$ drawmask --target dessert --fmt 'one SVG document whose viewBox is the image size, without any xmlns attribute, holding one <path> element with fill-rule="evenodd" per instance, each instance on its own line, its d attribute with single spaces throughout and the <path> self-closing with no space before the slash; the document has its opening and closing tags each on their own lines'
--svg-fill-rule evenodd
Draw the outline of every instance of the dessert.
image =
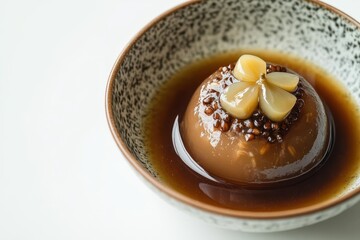
<svg viewBox="0 0 360 240">
<path fill-rule="evenodd" d="M 158 93 L 149 106 L 147 116 L 144 120 L 145 138 L 145 147 L 149 154 L 149 161 L 156 173 L 157 179 L 186 197 L 211 206 L 242 211 L 262 212 L 285 211 L 315 205 L 336 198 L 353 183 L 354 179 L 359 173 L 359 167 L 358 160 L 360 156 L 358 133 L 360 132 L 359 113 L 356 102 L 348 95 L 348 90 L 319 66 L 298 57 L 287 54 L 262 49 L 260 50 L 247 50 L 246 53 L 251 53 L 277 65 L 286 67 L 293 70 L 312 84 L 333 118 L 334 126 L 333 148 L 329 152 L 327 160 L 320 161 L 321 167 L 317 166 L 317 170 L 296 179 L 303 179 L 292 183 L 279 186 L 271 184 L 271 187 L 249 187 L 238 184 L 232 184 L 225 180 L 212 179 L 207 175 L 200 174 L 188 165 L 173 147 L 173 137 L 174 121 L 177 117 L 182 120 L 192 97 L 202 82 L 217 70 L 221 66 L 227 66 L 231 63 L 235 63 L 245 51 L 238 51 L 215 55 L 198 61 L 188 65 L 175 74 L 165 83 L 159 89 Z M 283 136 L 285 141 L 289 132 Z"/>
<path fill-rule="evenodd" d="M 210 176 L 219 181 L 251 186 L 273 186 L 280 183 L 288 183 L 299 180 L 307 174 L 317 169 L 326 157 L 332 144 L 332 122 L 330 116 L 320 98 L 311 85 L 301 76 L 287 68 L 281 66 L 268 63 L 258 57 L 251 55 L 242 55 L 235 65 L 231 64 L 225 67 L 221 67 L 202 82 L 191 98 L 180 124 L 180 131 L 184 146 L 191 157 Z"/>
</svg>

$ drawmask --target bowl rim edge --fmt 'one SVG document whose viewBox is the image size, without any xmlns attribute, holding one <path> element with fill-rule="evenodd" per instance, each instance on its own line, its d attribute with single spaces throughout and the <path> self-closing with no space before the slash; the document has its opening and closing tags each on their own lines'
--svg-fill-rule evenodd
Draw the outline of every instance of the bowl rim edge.
<svg viewBox="0 0 360 240">
<path fill-rule="evenodd" d="M 186 196 L 163 184 L 153 177 L 133 155 L 128 148 L 117 131 L 112 110 L 112 96 L 114 84 L 116 77 L 121 65 L 124 60 L 126 55 L 141 36 L 149 30 L 154 25 L 166 17 L 179 10 L 188 6 L 202 2 L 202 0 L 190 0 L 173 7 L 159 15 L 144 26 L 137 33 L 125 46 L 117 58 L 113 66 L 108 79 L 105 92 L 105 109 L 108 125 L 113 138 L 124 157 L 130 164 L 145 180 L 152 184 L 155 188 L 163 193 L 170 198 L 196 209 L 213 214 L 236 218 L 259 220 L 275 219 L 279 219 L 304 216 L 329 209 L 341 203 L 345 203 L 360 193 L 360 187 L 349 192 L 336 199 L 332 199 L 309 206 L 293 209 L 269 212 L 260 212 L 235 210 L 218 207 L 201 202 Z M 319 5 L 327 10 L 336 14 L 347 20 L 358 28 L 360 29 L 360 23 L 349 15 L 338 9 L 330 5 L 319 0 L 305 0 L 315 5 Z"/>
</svg>

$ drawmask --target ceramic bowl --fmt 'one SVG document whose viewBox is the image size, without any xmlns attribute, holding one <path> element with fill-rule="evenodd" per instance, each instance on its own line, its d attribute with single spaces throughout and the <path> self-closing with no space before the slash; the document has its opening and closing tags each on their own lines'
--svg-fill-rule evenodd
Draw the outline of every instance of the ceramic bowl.
<svg viewBox="0 0 360 240">
<path fill-rule="evenodd" d="M 163 14 L 150 23 L 136 35 L 117 59 L 109 79 L 106 94 L 106 108 L 109 126 L 116 142 L 125 157 L 145 181 L 155 192 L 174 205 L 208 222 L 225 228 L 256 232 L 266 232 L 287 230 L 313 224 L 336 215 L 358 202 L 360 198 L 360 177 L 339 195 L 325 202 L 302 208 L 283 212 L 257 213 L 246 213 L 215 207 L 194 200 L 180 193 L 163 183 L 149 160 L 144 144 L 143 126 L 142 121 L 145 116 L 147 107 L 155 95 L 160 86 L 176 72 L 188 64 L 213 54 L 242 49 L 268 49 L 299 56 L 329 70 L 334 77 L 342 82 L 360 107 L 360 29 L 360 24 L 339 10 L 320 2 L 307 0 L 249 0 L 245 1 L 231 0 L 208 0 L 187 2 Z"/>
</svg>

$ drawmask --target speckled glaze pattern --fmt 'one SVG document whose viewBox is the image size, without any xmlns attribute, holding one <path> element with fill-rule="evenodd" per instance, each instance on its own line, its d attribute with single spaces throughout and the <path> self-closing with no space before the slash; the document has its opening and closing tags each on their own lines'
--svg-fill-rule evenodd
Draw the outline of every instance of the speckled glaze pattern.
<svg viewBox="0 0 360 240">
<path fill-rule="evenodd" d="M 324 68 L 343 83 L 349 90 L 350 95 L 360 104 L 360 29 L 356 24 L 345 17 L 322 6 L 315 2 L 302 0 L 209 0 L 187 4 L 188 5 L 168 14 L 153 24 L 138 37 L 119 60 L 110 90 L 112 122 L 126 147 L 152 176 L 157 177 L 157 173 L 153 168 L 147 157 L 148 153 L 144 146 L 144 131 L 143 120 L 147 113 L 147 106 L 152 99 L 156 97 L 157 89 L 175 73 L 187 64 L 211 55 L 241 49 L 269 49 L 300 56 Z M 359 200 L 358 196 L 335 207 L 289 219 L 265 220 L 244 219 L 222 216 L 195 208 L 165 194 L 165 197 L 190 212 L 194 213 L 207 221 L 225 227 L 250 231 L 277 231 L 299 227 L 317 222 L 335 215 L 352 205 Z"/>
<path fill-rule="evenodd" d="M 205 222 L 212 225 L 233 230 L 240 230 L 246 232 L 276 232 L 289 230 L 307 226 L 326 220 L 337 215 L 356 204 L 360 199 L 360 195 L 357 196 L 333 208 L 329 208 L 320 212 L 293 217 L 267 220 L 261 219 L 255 219 L 237 218 L 211 213 L 192 207 L 170 198 L 161 192 L 157 193 L 171 204 L 188 213 L 196 216 Z M 155 189 L 153 190 L 157 191 L 159 190 Z"/>
</svg>

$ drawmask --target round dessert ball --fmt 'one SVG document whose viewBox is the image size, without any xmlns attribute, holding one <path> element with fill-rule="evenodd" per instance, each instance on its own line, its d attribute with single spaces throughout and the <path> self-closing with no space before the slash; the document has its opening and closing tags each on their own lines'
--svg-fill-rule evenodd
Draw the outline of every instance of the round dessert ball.
<svg viewBox="0 0 360 240">
<path fill-rule="evenodd" d="M 297 88 L 293 93 L 296 98 L 296 104 L 284 120 L 277 122 L 271 120 L 258 108 L 248 119 L 239 119 L 233 116 L 222 108 L 220 98 L 228 86 L 239 81 L 232 75 L 233 65 L 227 67 L 222 67 L 202 82 L 193 95 L 182 118 L 180 125 L 180 132 L 186 149 L 193 159 L 210 175 L 218 180 L 236 184 L 257 186 L 273 185 L 298 180 L 318 167 L 328 152 L 330 145 L 331 125 L 323 103 L 314 89 L 301 75 Z M 274 72 L 289 72 L 296 74 L 290 70 L 280 66 L 267 64 L 267 73 Z"/>
</svg>

